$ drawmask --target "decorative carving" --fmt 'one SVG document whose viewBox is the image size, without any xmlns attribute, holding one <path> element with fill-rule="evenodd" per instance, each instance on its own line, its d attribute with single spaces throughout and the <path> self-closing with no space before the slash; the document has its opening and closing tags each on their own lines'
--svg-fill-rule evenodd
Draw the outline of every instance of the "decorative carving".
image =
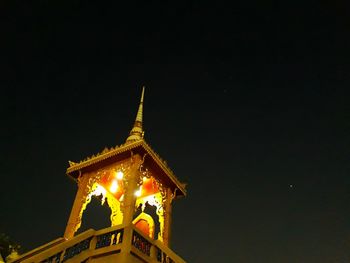
<svg viewBox="0 0 350 263">
<path fill-rule="evenodd" d="M 67 161 L 69 162 L 69 166 L 71 167 L 77 164 L 77 163 L 71 161 Z"/>
<path fill-rule="evenodd" d="M 148 167 L 147 169 L 144 165 L 145 159 L 147 155 L 147 154 L 148 153 L 144 154 L 142 161 L 142 162 L 139 167 L 140 176 L 148 178 L 150 178 L 150 173 L 149 175 Z"/>
<path fill-rule="evenodd" d="M 164 187 L 162 183 L 159 181 L 155 179 L 155 181 L 160 192 L 162 199 L 162 204 L 164 204 L 166 202 L 167 198 L 167 191 L 166 187 Z"/>
<path fill-rule="evenodd" d="M 157 238 L 158 240 L 163 241 L 164 237 L 164 228 L 165 216 L 165 212 L 166 192 L 167 192 L 165 187 L 159 181 L 152 177 L 152 180 L 156 183 L 157 187 L 159 190 L 159 192 L 155 194 L 143 197 L 137 199 L 135 205 L 135 211 L 141 204 L 141 209 L 143 213 L 147 202 L 151 206 L 156 206 L 156 214 L 158 215 L 159 221 L 160 231 Z M 151 178 L 151 175 L 147 172 L 146 174 L 145 172 L 145 177 Z"/>
<path fill-rule="evenodd" d="M 170 198 L 170 205 L 172 202 L 176 197 L 176 193 L 178 189 L 176 187 L 173 193 L 171 193 L 171 194 L 169 198 Z"/>
<path fill-rule="evenodd" d="M 113 226 L 121 224 L 123 220 L 122 205 L 122 198 L 118 200 L 108 191 L 100 184 L 102 178 L 108 178 L 117 171 L 122 171 L 124 175 L 123 180 L 124 183 L 123 188 L 127 187 L 128 180 L 132 163 L 132 158 L 130 160 L 119 165 L 99 170 L 92 174 L 87 174 L 83 176 L 79 176 L 77 180 L 78 184 L 83 190 L 81 199 L 82 205 L 78 216 L 74 225 L 74 234 L 80 227 L 82 222 L 82 218 L 83 214 L 87 206 L 91 201 L 92 196 L 98 196 L 102 195 L 101 205 L 103 205 L 106 201 L 111 210 L 111 226 Z M 89 176 L 87 183 L 83 185 L 83 181 L 84 176 Z"/>
<path fill-rule="evenodd" d="M 101 154 L 105 154 L 105 153 L 109 152 L 109 150 L 106 146 L 101 153 Z"/>
</svg>

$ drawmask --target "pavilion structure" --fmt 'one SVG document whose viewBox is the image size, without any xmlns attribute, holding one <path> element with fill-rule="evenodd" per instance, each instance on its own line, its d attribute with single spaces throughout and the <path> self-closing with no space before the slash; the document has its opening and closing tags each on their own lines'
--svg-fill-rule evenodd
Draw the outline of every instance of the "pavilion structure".
<svg viewBox="0 0 350 263">
<path fill-rule="evenodd" d="M 69 166 L 66 174 L 77 182 L 78 188 L 63 237 L 57 239 L 23 255 L 10 262 L 26 262 L 30 263 L 43 262 L 110 262 L 123 263 L 152 262 L 181 263 L 186 262 L 173 252 L 170 248 L 172 208 L 172 203 L 175 199 L 186 195 L 185 185 L 178 180 L 167 164 L 144 140 L 143 118 L 144 87 L 135 122 L 124 144 L 110 149 L 106 148 L 100 153 L 79 162 L 69 161 Z M 94 196 L 100 198 L 102 206 L 106 202 L 111 211 L 110 220 L 110 227 L 98 230 L 90 229 L 82 233 L 76 234 L 84 219 L 84 212 Z"/>
</svg>

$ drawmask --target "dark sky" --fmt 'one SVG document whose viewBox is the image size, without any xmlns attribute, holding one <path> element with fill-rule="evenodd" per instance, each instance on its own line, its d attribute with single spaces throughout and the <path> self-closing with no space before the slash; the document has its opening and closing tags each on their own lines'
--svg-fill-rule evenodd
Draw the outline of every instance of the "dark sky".
<svg viewBox="0 0 350 263">
<path fill-rule="evenodd" d="M 144 123 L 146 139 L 169 164 L 181 180 L 188 183 L 188 197 L 176 201 L 173 212 L 173 249 L 190 263 L 228 262 L 261 263 L 341 263 L 350 261 L 350 158 L 349 59 L 349 29 L 344 7 L 337 3 L 322 4 L 318 1 L 232 1 L 231 5 L 201 1 L 146 1 L 121 5 L 118 1 L 4 1 L 0 3 L 1 136 L 0 145 L 1 156 L 0 229 L 22 245 L 25 251 L 62 236 L 75 194 L 77 185 L 64 174 L 69 160 L 77 161 L 109 147 L 123 143 L 134 121 L 142 85 L 146 85 Z"/>
</svg>

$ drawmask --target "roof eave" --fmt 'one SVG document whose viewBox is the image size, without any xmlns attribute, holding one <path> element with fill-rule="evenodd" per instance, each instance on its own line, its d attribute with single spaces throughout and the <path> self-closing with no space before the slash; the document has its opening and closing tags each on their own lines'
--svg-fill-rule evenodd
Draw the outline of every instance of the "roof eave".
<svg viewBox="0 0 350 263">
<path fill-rule="evenodd" d="M 179 181 L 175 175 L 154 150 L 143 140 L 138 140 L 140 141 L 131 142 L 122 145 L 111 150 L 93 157 L 85 161 L 75 164 L 71 162 L 71 166 L 67 168 L 66 173 L 69 176 L 75 179 L 79 176 L 78 174 L 84 170 L 86 170 L 90 167 L 103 161 L 107 161 L 109 159 L 138 147 L 142 147 L 146 153 L 150 154 L 149 155 L 156 164 L 169 179 L 180 192 L 181 193 L 177 192 L 177 195 L 181 195 L 186 196 L 186 190 L 183 184 Z"/>
</svg>

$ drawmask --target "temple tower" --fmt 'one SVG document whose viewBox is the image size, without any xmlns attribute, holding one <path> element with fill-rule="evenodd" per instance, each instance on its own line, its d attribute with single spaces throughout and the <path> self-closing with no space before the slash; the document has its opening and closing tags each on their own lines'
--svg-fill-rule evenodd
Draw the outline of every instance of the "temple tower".
<svg viewBox="0 0 350 263">
<path fill-rule="evenodd" d="M 144 138 L 143 119 L 144 87 L 134 124 L 126 141 L 122 145 L 110 148 L 106 148 L 100 153 L 79 162 L 69 161 L 69 166 L 66 174 L 77 182 L 78 188 L 63 237 L 26 254 L 13 262 L 118 262 L 122 263 L 133 262 L 185 262 L 170 249 L 172 203 L 175 199 L 186 195 L 185 185 L 178 180 L 165 162 L 146 142 Z M 102 204 L 107 203 L 111 211 L 109 228 L 98 230 L 90 229 L 80 234 L 76 234 L 84 219 L 84 212 L 94 196 L 99 197 Z"/>
</svg>

